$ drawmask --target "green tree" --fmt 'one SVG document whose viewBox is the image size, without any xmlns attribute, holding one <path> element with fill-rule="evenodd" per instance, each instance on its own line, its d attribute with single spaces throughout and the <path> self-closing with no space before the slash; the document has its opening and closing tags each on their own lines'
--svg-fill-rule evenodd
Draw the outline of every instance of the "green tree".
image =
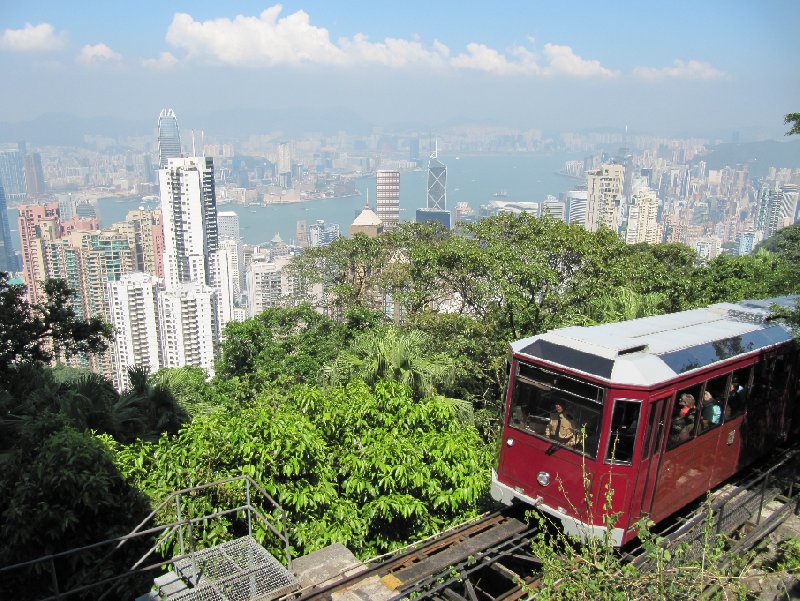
<svg viewBox="0 0 800 601">
<path fill-rule="evenodd" d="M 461 426 L 453 418 L 452 409 L 438 398 L 414 399 L 409 388 L 388 382 L 378 382 L 373 389 L 362 382 L 352 382 L 345 387 L 296 386 L 287 390 L 270 390 L 259 395 L 250 406 L 231 405 L 227 411 L 201 415 L 174 436 L 117 447 L 116 462 L 128 479 L 157 502 L 172 490 L 244 473 L 254 477 L 289 513 L 289 534 L 295 556 L 338 541 L 366 558 L 436 532 L 481 510 L 480 501 L 488 490 L 491 451 L 482 444 L 474 428 Z M 239 489 L 224 499 L 207 490 L 187 499 L 186 515 L 200 515 L 227 502 L 242 503 L 244 491 Z M 246 532 L 246 525 L 234 518 L 217 528 L 198 532 L 199 545 L 205 546 Z M 262 528 L 254 534 L 268 545 L 275 543 Z"/>
<path fill-rule="evenodd" d="M 788 293 L 787 274 L 794 268 L 788 265 L 778 256 L 764 250 L 760 250 L 750 255 L 744 256 L 734 256 L 722 255 L 709 262 L 702 273 L 703 305 L 719 302 L 734 302 L 746 299 L 764 298 Z"/>
<path fill-rule="evenodd" d="M 10 366 L 21 361 L 50 361 L 53 357 L 100 352 L 106 348 L 111 334 L 111 327 L 96 316 L 85 320 L 77 318 L 71 303 L 73 294 L 64 280 L 51 279 L 44 283 L 44 301 L 39 303 L 28 303 L 25 286 L 9 284 L 8 273 L 0 272 L 0 385 Z"/>
<path fill-rule="evenodd" d="M 162 433 L 176 433 L 181 425 L 189 421 L 189 417 L 176 400 L 170 389 L 166 385 L 159 383 L 152 383 L 149 379 L 149 371 L 143 367 L 135 366 L 128 369 L 129 387 L 119 396 L 118 409 L 127 409 L 132 419 L 126 423 L 127 426 L 115 433 L 115 438 L 123 442 L 129 442 L 137 438 L 157 439 Z"/>
<path fill-rule="evenodd" d="M 620 259 L 624 253 L 624 245 L 611 230 L 588 232 L 578 225 L 568 225 L 549 217 L 539 219 L 526 214 L 518 216 L 506 215 L 482 220 L 468 229 L 483 253 L 486 272 L 474 275 L 487 283 L 485 295 L 492 318 L 498 321 L 509 340 L 539 333 L 558 327 L 584 321 L 593 299 L 608 287 L 624 283 L 624 264 Z"/>
<path fill-rule="evenodd" d="M 150 511 L 147 499 L 124 481 L 102 444 L 98 441 L 69 427 L 65 416 L 46 412 L 25 424 L 12 455 L 0 471 L 0 536 L 4 542 L 0 549 L 0 565 L 11 565 L 128 534 Z M 128 569 L 144 552 L 151 542 L 142 538 L 111 554 L 111 547 L 103 547 L 54 561 L 61 592 L 119 574 Z M 49 563 L 34 568 L 6 573 L 0 580 L 0 597 L 12 599 L 37 599 L 52 593 Z M 147 584 L 139 580 L 126 580 L 114 596 L 147 591 Z M 83 598 L 96 599 L 99 591 L 93 588 Z"/>
<path fill-rule="evenodd" d="M 800 113 L 790 113 L 785 116 L 784 121 L 785 124 L 792 124 L 790 128 L 785 135 L 800 135 Z"/>
<path fill-rule="evenodd" d="M 701 275 L 702 270 L 698 265 L 697 252 L 681 243 L 641 244 L 625 246 L 621 259 L 624 263 L 623 271 L 625 281 L 622 285 L 637 294 L 649 297 L 644 303 L 657 302 L 656 313 L 668 313 L 681 311 L 699 306 L 702 302 L 701 288 L 702 284 Z"/>
<path fill-rule="evenodd" d="M 291 268 L 308 286 L 322 285 L 324 295 L 323 304 L 330 313 L 338 316 L 355 307 L 374 308 L 375 293 L 383 288 L 381 276 L 382 271 L 389 263 L 394 251 L 389 237 L 385 236 L 371 238 L 363 234 L 357 234 L 349 238 L 339 238 L 325 248 L 310 249 L 302 255 L 293 259 Z"/>
<path fill-rule="evenodd" d="M 320 314 L 307 304 L 291 308 L 270 308 L 259 315 L 243 322 L 232 322 L 226 327 L 219 360 L 216 365 L 217 382 L 229 381 L 242 397 L 250 399 L 265 386 L 314 380 L 322 366 L 331 360 L 361 329 L 372 327 L 376 318 L 363 310 L 352 310 L 341 323 Z"/>
<path fill-rule="evenodd" d="M 208 376 L 204 369 L 186 366 L 179 368 L 163 368 L 149 377 L 150 386 L 159 386 L 170 390 L 179 406 L 191 417 L 211 411 L 220 404 L 216 390 L 208 381 Z"/>
<path fill-rule="evenodd" d="M 392 325 L 380 330 L 369 331 L 356 338 L 349 348 L 339 353 L 334 360 L 324 365 L 322 370 L 326 380 L 333 383 L 346 383 L 352 380 L 361 380 L 371 385 L 383 380 L 395 382 L 408 386 L 416 399 L 437 395 L 437 388 L 450 383 L 454 366 L 454 359 L 443 353 L 432 354 L 426 351 L 429 345 L 428 337 L 420 330 L 404 331 Z"/>
</svg>

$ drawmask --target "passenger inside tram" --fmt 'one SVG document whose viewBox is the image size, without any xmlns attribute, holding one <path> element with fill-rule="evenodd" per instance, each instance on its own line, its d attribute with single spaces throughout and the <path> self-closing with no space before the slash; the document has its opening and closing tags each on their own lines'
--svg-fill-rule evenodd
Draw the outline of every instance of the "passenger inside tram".
<svg viewBox="0 0 800 601">
<path fill-rule="evenodd" d="M 673 414 L 668 444 L 668 448 L 673 448 L 690 439 L 692 436 L 694 429 L 696 413 L 696 403 L 694 395 L 690 393 L 682 393 L 678 398 Z"/>
<path fill-rule="evenodd" d="M 702 409 L 703 430 L 708 429 L 714 425 L 718 425 L 721 420 L 721 408 L 718 402 L 712 395 L 710 391 L 706 390 L 704 393 Z"/>
<path fill-rule="evenodd" d="M 573 447 L 577 439 L 577 434 L 571 418 L 564 412 L 564 407 L 560 402 L 555 402 L 553 413 L 551 413 L 549 422 L 544 434 L 556 442 Z"/>
<path fill-rule="evenodd" d="M 597 452 L 602 406 L 602 389 L 593 385 L 531 366 L 523 365 L 515 381 L 509 414 L 509 426 L 543 438 L 554 444 L 553 453 L 559 448 L 567 448 L 594 458 Z"/>
</svg>

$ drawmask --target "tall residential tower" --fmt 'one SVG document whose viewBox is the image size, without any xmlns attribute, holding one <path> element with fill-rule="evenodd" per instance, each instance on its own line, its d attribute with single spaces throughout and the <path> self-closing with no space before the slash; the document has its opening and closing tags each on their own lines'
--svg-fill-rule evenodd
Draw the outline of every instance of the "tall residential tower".
<svg viewBox="0 0 800 601">
<path fill-rule="evenodd" d="M 218 249 L 217 217 L 213 162 L 211 157 L 168 158 L 167 166 L 159 171 L 162 221 L 164 226 L 164 240 L 165 252 L 164 271 L 167 289 L 175 288 L 178 283 L 191 282 L 212 285 L 209 256 Z"/>
<path fill-rule="evenodd" d="M 395 229 L 398 225 L 400 220 L 399 210 L 400 194 L 400 171 L 380 170 L 376 172 L 376 212 L 378 216 L 383 223 L 385 232 Z"/>
</svg>

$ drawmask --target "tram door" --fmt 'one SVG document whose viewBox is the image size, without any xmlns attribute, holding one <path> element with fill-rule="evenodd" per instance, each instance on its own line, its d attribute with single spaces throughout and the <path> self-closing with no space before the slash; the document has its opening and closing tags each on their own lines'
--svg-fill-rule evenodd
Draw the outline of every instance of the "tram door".
<svg viewBox="0 0 800 601">
<path fill-rule="evenodd" d="M 666 409 L 670 397 L 665 397 L 654 401 L 650 403 L 646 429 L 643 440 L 640 464 L 631 510 L 632 516 L 639 516 L 650 513 L 652 504 L 656 478 L 661 457 L 661 441 L 663 437 Z M 642 501 L 637 509 L 636 505 L 638 500 Z"/>
</svg>

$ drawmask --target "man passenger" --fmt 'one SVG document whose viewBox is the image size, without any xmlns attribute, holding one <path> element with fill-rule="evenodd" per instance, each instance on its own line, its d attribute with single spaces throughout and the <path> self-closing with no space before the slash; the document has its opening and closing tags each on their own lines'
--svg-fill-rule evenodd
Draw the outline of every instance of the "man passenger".
<svg viewBox="0 0 800 601">
<path fill-rule="evenodd" d="M 571 421 L 564 411 L 564 407 L 560 402 L 556 402 L 554 406 L 554 412 L 551 414 L 549 422 L 545 432 L 546 436 L 559 443 L 570 446 L 574 446 L 576 439 L 576 433 L 573 425 Z"/>
</svg>

